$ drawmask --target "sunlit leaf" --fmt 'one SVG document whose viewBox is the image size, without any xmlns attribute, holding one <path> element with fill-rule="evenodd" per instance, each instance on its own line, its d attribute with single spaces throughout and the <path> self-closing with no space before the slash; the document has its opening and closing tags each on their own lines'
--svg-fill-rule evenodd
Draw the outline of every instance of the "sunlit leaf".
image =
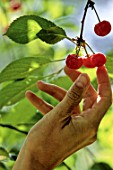
<svg viewBox="0 0 113 170">
<path fill-rule="evenodd" d="M 113 56 L 107 56 L 107 61 L 106 65 L 108 72 L 113 74 Z"/>
<path fill-rule="evenodd" d="M 34 86 L 36 86 L 36 81 L 37 83 L 38 78 L 28 78 L 26 79 L 25 79 L 21 81 L 17 81 L 9 84 L 3 88 L 0 92 L 0 96 L 2 100 L 0 100 L 0 108 L 4 106 L 8 106 L 14 104 L 20 100 L 25 96 L 25 92 L 28 90 L 33 90 L 33 89 L 37 90 L 38 89 Z"/>
<path fill-rule="evenodd" d="M 5 33 L 9 38 L 18 43 L 24 44 L 29 42 L 33 40 L 38 38 L 39 37 L 40 39 L 45 41 L 46 38 L 47 41 L 49 35 L 49 38 L 51 35 L 52 39 L 51 43 L 55 43 L 61 40 L 61 36 L 63 40 L 63 37 L 64 39 L 66 35 L 64 30 L 57 26 L 52 22 L 46 19 L 39 16 L 33 15 L 27 15 L 20 17 L 13 21 L 10 26 L 6 33 Z M 53 32 L 56 35 L 54 35 L 55 37 L 53 41 Z M 43 30 L 40 32 L 41 28 Z M 46 35 L 49 34 L 48 36 Z M 39 32 L 39 36 L 38 34 Z M 45 38 L 44 37 L 45 35 Z M 49 42 L 50 44 L 50 41 Z"/>
<path fill-rule="evenodd" d="M 10 82 L 6 85 L 0 90 L 0 98 L 1 96 L 2 100 L 0 100 L 0 108 L 2 108 L 4 106 L 9 106 L 16 103 L 23 98 L 24 98 L 25 94 L 26 91 L 28 90 L 37 91 L 36 84 L 37 81 L 40 80 L 51 77 L 55 77 L 59 72 L 59 71 L 52 74 L 44 75 L 43 76 L 43 71 L 44 67 L 39 67 L 41 68 L 35 69 L 32 71 L 32 75 L 30 74 L 31 75 L 26 78 L 20 79 L 18 79 L 14 80 L 16 81 Z"/>
<path fill-rule="evenodd" d="M 37 75 L 38 73 L 38 68 L 43 64 L 45 64 L 51 62 L 51 60 L 47 58 L 41 57 L 27 57 L 29 58 L 24 58 L 14 61 L 7 66 L 0 74 L 0 83 L 6 81 L 15 80 L 19 80 L 17 81 L 24 79 L 29 75 L 32 75 L 33 74 L 33 70 L 34 72 L 37 68 Z"/>
<path fill-rule="evenodd" d="M 9 154 L 5 148 L 1 147 L 0 148 L 0 160 L 3 160 L 7 158 L 8 156 L 9 158 Z"/>
<path fill-rule="evenodd" d="M 7 170 L 7 168 L 3 162 L 0 162 L 0 170 Z"/>
</svg>

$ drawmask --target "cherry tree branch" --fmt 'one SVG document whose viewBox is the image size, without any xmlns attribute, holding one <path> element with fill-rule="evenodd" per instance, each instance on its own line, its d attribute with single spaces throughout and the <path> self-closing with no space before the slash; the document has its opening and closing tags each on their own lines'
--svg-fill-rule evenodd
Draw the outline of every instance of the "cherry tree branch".
<svg viewBox="0 0 113 170">
<path fill-rule="evenodd" d="M 8 128 L 12 130 L 14 130 L 18 132 L 22 133 L 26 135 L 29 133 L 26 131 L 21 130 L 9 124 L 4 124 L 0 123 L 0 126 L 4 128 Z"/>
</svg>

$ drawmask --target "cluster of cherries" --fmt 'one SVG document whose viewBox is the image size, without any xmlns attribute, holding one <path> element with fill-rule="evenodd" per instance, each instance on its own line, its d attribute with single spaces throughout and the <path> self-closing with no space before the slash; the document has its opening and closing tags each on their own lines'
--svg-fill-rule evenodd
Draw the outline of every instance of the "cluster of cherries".
<svg viewBox="0 0 113 170">
<path fill-rule="evenodd" d="M 66 59 L 66 63 L 67 67 L 69 67 L 71 69 L 78 69 L 82 66 L 84 66 L 88 68 L 100 67 L 101 66 L 105 64 L 106 62 L 106 56 L 104 54 L 100 53 L 95 53 L 97 54 L 87 55 L 85 57 L 83 56 L 78 56 L 75 54 L 69 54 Z"/>
<path fill-rule="evenodd" d="M 88 54 L 84 57 L 85 56 L 80 56 L 76 54 L 69 54 L 66 59 L 66 63 L 67 67 L 71 68 L 72 69 L 78 69 L 83 65 L 88 68 L 91 68 L 103 66 L 106 62 L 106 56 L 104 54 L 100 53 L 95 53 L 97 54 L 91 54 L 93 55 Z M 105 36 L 110 33 L 111 29 L 111 24 L 107 21 L 103 20 L 105 21 L 99 22 L 99 23 L 95 25 L 94 30 L 95 33 L 99 36 Z"/>
<path fill-rule="evenodd" d="M 86 55 L 87 56 L 80 56 L 78 51 L 76 50 L 76 54 L 69 54 L 66 59 L 66 63 L 67 67 L 69 67 L 71 69 L 79 69 L 82 65 L 88 68 L 100 67 L 104 65 L 106 62 L 106 56 L 104 54 L 100 53 L 94 53 L 92 49 L 90 48 L 93 53 L 94 54 L 88 54 L 88 53 L 85 46 L 87 45 L 89 46 L 83 39 L 82 37 L 84 24 L 85 19 L 87 11 L 87 10 L 90 6 L 95 12 L 99 21 L 94 27 L 94 31 L 96 35 L 103 37 L 109 34 L 111 30 L 111 26 L 110 22 L 105 20 L 101 21 L 100 20 L 100 19 L 96 10 L 94 6 L 95 3 L 91 0 L 88 0 L 87 5 L 86 3 L 85 11 L 82 22 L 82 26 L 81 30 L 80 39 L 79 37 L 75 40 L 77 44 L 77 48 L 79 49 L 80 52 L 80 48 L 83 47 L 85 49 Z"/>
</svg>

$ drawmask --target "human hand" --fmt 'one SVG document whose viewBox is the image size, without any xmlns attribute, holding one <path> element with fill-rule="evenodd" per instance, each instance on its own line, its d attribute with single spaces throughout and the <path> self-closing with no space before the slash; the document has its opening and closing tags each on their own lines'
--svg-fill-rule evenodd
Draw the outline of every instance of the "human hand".
<svg viewBox="0 0 113 170">
<path fill-rule="evenodd" d="M 44 116 L 30 131 L 26 141 L 26 145 L 25 150 L 28 150 L 31 154 L 33 158 L 31 170 L 32 168 L 33 170 L 40 165 L 42 166 L 42 169 L 50 170 L 59 164 L 67 157 L 76 151 L 94 142 L 96 139 L 98 127 L 101 120 L 111 104 L 112 98 L 111 87 L 109 79 L 106 68 L 103 66 L 97 69 L 98 91 L 96 92 L 90 83 L 90 80 L 87 74 L 84 74 L 77 71 L 73 71 L 65 67 L 65 72 L 74 82 L 72 86 L 67 93 L 63 88 L 52 85 L 39 81 L 37 84 L 39 89 L 51 95 L 61 102 L 55 107 L 52 106 L 47 103 L 31 92 L 27 91 L 26 96 L 36 108 L 42 112 Z M 83 111 L 80 111 L 79 104 L 83 98 Z"/>
</svg>

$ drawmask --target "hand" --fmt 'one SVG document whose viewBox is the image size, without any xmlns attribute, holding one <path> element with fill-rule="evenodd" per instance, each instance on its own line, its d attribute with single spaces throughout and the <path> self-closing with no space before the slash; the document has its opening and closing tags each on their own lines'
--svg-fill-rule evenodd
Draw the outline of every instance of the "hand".
<svg viewBox="0 0 113 170">
<path fill-rule="evenodd" d="M 54 107 L 47 103 L 31 92 L 29 90 L 26 94 L 26 96 L 34 106 L 44 114 L 44 116 L 30 131 L 27 138 L 23 148 L 20 153 L 15 166 L 20 164 L 18 162 L 23 162 L 21 158 L 26 155 L 30 159 L 26 159 L 33 163 L 25 166 L 27 166 L 26 170 L 33 170 L 37 167 L 40 167 L 40 170 L 43 169 L 50 170 L 59 164 L 67 157 L 76 151 L 92 143 L 96 140 L 98 127 L 101 120 L 110 106 L 112 101 L 112 97 L 110 81 L 107 72 L 106 68 L 103 66 L 97 69 L 98 91 L 96 92 L 90 83 L 90 80 L 87 74 L 81 73 L 77 71 L 73 71 L 65 67 L 65 72 L 74 82 L 72 86 L 68 92 L 61 88 L 54 85 L 45 83 L 40 80 L 37 84 L 39 89 L 51 95 L 61 102 L 55 107 Z M 79 103 L 83 98 L 83 111 L 80 111 Z M 24 162 L 23 164 L 24 168 L 20 170 L 26 169 L 25 168 Z"/>
</svg>

